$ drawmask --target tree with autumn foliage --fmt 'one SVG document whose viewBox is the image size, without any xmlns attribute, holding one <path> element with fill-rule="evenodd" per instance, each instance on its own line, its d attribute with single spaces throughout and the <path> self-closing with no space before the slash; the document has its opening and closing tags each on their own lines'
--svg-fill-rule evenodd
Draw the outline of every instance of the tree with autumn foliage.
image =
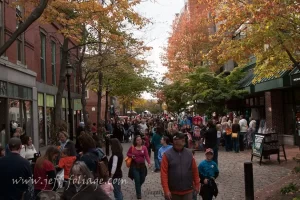
<svg viewBox="0 0 300 200">
<path fill-rule="evenodd" d="M 205 56 L 212 47 L 213 43 L 210 39 L 210 35 L 214 33 L 214 29 L 213 22 L 208 16 L 208 12 L 205 4 L 200 4 L 195 0 L 190 0 L 189 2 L 181 13 L 177 15 L 173 23 L 172 31 L 168 40 L 168 45 L 165 49 L 163 56 L 162 54 L 163 63 L 169 70 L 167 77 L 174 80 L 184 79 L 186 74 L 194 71 L 197 67 L 202 66 L 208 66 L 208 61 Z"/>
<path fill-rule="evenodd" d="M 232 59 L 239 63 L 240 66 L 247 64 L 251 55 L 256 57 L 257 63 L 255 70 L 256 76 L 254 82 L 260 81 L 264 77 L 277 76 L 284 70 L 289 70 L 295 67 L 300 68 L 300 34 L 299 30 L 300 26 L 300 19 L 299 15 L 300 9 L 300 5 L 298 1 L 289 0 L 285 1 L 279 0 L 250 0 L 199 0 L 199 4 L 207 3 L 208 8 L 212 11 L 212 15 L 217 26 L 217 31 L 212 40 L 218 43 L 206 56 L 210 57 L 217 54 L 220 65 L 230 59 Z"/>
</svg>

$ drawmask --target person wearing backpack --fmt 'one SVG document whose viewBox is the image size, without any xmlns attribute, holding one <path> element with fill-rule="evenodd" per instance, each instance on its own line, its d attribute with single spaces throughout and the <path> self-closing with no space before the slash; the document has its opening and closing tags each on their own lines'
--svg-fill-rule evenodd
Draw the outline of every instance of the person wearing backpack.
<svg viewBox="0 0 300 200">
<path fill-rule="evenodd" d="M 113 189 L 114 196 L 116 200 L 123 200 L 123 195 L 121 189 L 121 182 L 123 175 L 121 167 L 122 167 L 123 162 L 124 158 L 123 153 L 123 148 L 121 144 L 118 139 L 114 138 L 113 138 L 110 140 L 112 155 L 109 160 L 108 164 L 109 174 L 112 179 L 111 183 L 112 182 L 114 190 Z"/>
<path fill-rule="evenodd" d="M 78 159 L 79 161 L 83 161 L 89 169 L 93 174 L 94 176 L 97 172 L 97 165 L 99 158 L 99 154 L 97 151 L 96 145 L 94 140 L 90 135 L 86 134 L 82 134 L 79 138 L 79 141 L 82 152 L 78 153 L 80 154 L 80 157 Z"/>
</svg>

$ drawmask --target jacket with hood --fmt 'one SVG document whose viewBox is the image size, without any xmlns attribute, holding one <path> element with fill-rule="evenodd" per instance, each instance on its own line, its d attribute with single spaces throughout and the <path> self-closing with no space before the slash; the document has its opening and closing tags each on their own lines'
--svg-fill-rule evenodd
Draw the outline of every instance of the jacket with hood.
<svg viewBox="0 0 300 200">
<path fill-rule="evenodd" d="M 97 169 L 97 164 L 99 160 L 99 154 L 96 148 L 95 149 L 91 149 L 86 153 L 82 155 L 79 159 L 79 161 L 83 161 L 86 164 L 90 171 L 93 171 L 91 172 L 96 173 Z"/>
</svg>

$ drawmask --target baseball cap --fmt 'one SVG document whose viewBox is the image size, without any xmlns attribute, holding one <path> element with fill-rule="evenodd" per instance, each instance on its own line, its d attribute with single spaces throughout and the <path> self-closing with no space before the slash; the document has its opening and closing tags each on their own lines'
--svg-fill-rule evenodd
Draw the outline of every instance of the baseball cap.
<svg viewBox="0 0 300 200">
<path fill-rule="evenodd" d="M 208 148 L 207 150 L 206 148 L 205 155 L 209 153 L 215 154 L 214 153 L 214 151 L 210 148 Z"/>
<path fill-rule="evenodd" d="M 185 134 L 181 133 L 183 132 L 179 132 L 175 134 L 173 138 L 174 140 L 181 139 L 185 139 Z"/>
</svg>

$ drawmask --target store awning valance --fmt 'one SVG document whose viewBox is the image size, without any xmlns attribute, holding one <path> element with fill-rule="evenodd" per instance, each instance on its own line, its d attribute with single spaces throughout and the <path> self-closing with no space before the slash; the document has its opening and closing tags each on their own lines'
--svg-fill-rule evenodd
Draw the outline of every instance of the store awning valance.
<svg viewBox="0 0 300 200">
<path fill-rule="evenodd" d="M 291 84 L 294 85 L 298 85 L 299 87 L 300 83 L 300 69 L 296 68 L 294 68 L 290 73 L 291 80 Z"/>
<path fill-rule="evenodd" d="M 254 69 L 255 65 L 253 65 L 253 67 L 249 69 L 248 67 L 248 70 L 245 76 L 240 82 L 240 87 L 244 89 L 249 91 L 251 93 L 265 91 L 277 88 L 280 88 L 291 85 L 290 84 L 289 77 L 288 75 L 290 71 L 288 70 L 283 70 L 279 72 L 278 71 L 278 76 L 271 76 L 263 78 L 258 82 L 255 84 L 252 83 L 256 76 L 254 73 Z"/>
</svg>

